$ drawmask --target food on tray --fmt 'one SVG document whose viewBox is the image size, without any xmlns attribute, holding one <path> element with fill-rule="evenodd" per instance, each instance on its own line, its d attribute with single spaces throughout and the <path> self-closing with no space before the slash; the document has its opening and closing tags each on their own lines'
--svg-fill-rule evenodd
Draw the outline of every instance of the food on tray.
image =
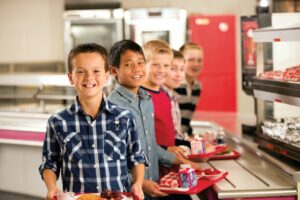
<svg viewBox="0 0 300 200">
<path fill-rule="evenodd" d="M 206 168 L 208 169 L 200 170 L 196 170 L 197 177 L 200 178 L 205 178 L 211 180 L 213 180 L 219 178 L 225 174 L 227 172 L 224 170 L 215 169 L 211 168 Z"/>
<path fill-rule="evenodd" d="M 101 193 L 101 197 L 106 199 L 113 200 L 121 200 L 122 198 L 122 196 L 120 192 L 110 191 L 111 190 L 107 190 Z"/>
<path fill-rule="evenodd" d="M 288 81 L 299 82 L 300 80 L 300 65 L 297 65 L 297 66 L 286 68 L 286 70 L 284 71 L 277 70 L 275 71 L 270 71 L 264 72 L 259 75 L 259 78 L 263 79 L 274 80 L 281 80 Z"/>
<path fill-rule="evenodd" d="M 95 194 L 84 194 L 80 195 L 77 199 L 78 200 L 106 200 L 106 198 L 101 198 L 99 195 Z"/>
</svg>

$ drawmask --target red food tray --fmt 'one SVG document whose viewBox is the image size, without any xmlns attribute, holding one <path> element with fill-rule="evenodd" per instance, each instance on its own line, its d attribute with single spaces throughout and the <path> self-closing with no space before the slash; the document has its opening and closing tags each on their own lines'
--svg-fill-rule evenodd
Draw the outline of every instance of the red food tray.
<svg viewBox="0 0 300 200">
<path fill-rule="evenodd" d="M 185 194 L 187 195 L 196 194 L 213 185 L 217 182 L 225 178 L 228 174 L 228 172 L 225 172 L 223 175 L 215 179 L 211 180 L 208 179 L 204 177 L 201 177 L 198 181 L 196 186 L 188 189 L 184 188 L 178 188 L 180 187 L 174 188 L 160 187 L 160 191 L 164 192 L 168 194 Z"/>
<path fill-rule="evenodd" d="M 233 151 L 232 149 L 229 153 L 221 154 L 217 154 L 209 158 L 209 160 L 221 160 L 232 159 L 236 159 L 240 157 L 240 153 L 237 151 L 233 149 Z"/>
<path fill-rule="evenodd" d="M 227 148 L 229 148 L 225 145 L 220 145 L 222 146 L 216 146 L 215 151 L 209 152 L 210 153 L 198 154 L 188 155 L 188 158 L 191 159 L 202 159 L 209 158 L 223 151 Z"/>
<path fill-rule="evenodd" d="M 131 192 L 121 192 L 121 194 L 127 197 L 132 197 L 133 200 L 138 200 L 138 198 L 134 196 L 133 196 Z M 81 195 L 83 194 L 81 192 L 80 194 L 76 194 L 75 196 L 75 200 L 76 198 L 77 197 Z M 55 195 L 52 200 L 57 200 L 57 198 Z M 90 193 L 93 194 L 97 194 L 95 193 Z M 86 194 L 88 194 L 87 192 Z"/>
</svg>

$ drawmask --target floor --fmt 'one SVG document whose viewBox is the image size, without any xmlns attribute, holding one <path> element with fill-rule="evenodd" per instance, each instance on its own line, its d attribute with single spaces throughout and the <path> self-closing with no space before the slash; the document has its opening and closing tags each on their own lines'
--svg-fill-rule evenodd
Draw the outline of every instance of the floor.
<svg viewBox="0 0 300 200">
<path fill-rule="evenodd" d="M 29 196 L 17 194 L 5 192 L 0 191 L 0 200 L 43 200 L 43 198 L 40 198 Z"/>
</svg>

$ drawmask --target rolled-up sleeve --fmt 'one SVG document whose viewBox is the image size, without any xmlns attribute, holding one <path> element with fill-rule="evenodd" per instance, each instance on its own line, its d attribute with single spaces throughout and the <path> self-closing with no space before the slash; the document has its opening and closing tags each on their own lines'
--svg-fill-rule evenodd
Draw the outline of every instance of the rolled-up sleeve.
<svg viewBox="0 0 300 200">
<path fill-rule="evenodd" d="M 141 163 L 146 164 L 144 165 L 148 166 L 148 162 L 141 147 L 140 140 L 139 142 L 138 134 L 135 121 L 132 114 L 130 112 L 129 116 L 128 131 L 128 139 L 127 144 L 128 142 L 128 161 L 127 159 L 129 169 L 133 168 L 132 167 Z"/>
<path fill-rule="evenodd" d="M 160 164 L 166 166 L 166 167 L 170 167 L 174 163 L 175 159 L 175 154 L 169 152 L 164 149 L 159 145 L 157 145 L 158 159 Z"/>
<path fill-rule="evenodd" d="M 42 154 L 42 163 L 39 167 L 39 170 L 41 177 L 45 169 L 49 169 L 53 171 L 56 175 L 58 180 L 62 161 L 62 159 L 60 156 L 60 149 L 59 144 L 57 139 L 57 135 L 55 131 L 53 123 L 51 122 L 51 118 L 50 118 L 47 125 L 46 130 L 45 138 L 44 140 Z"/>
</svg>

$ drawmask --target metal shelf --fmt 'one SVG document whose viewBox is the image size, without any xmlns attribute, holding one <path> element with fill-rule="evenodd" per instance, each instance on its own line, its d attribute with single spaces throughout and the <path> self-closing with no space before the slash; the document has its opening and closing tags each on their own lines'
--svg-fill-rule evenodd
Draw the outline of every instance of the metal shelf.
<svg viewBox="0 0 300 200">
<path fill-rule="evenodd" d="M 66 74 L 0 74 L 0 85 L 3 86 L 50 86 L 67 87 L 71 87 L 71 85 Z"/>
<path fill-rule="evenodd" d="M 255 42 L 271 42 L 290 41 L 300 41 L 300 24 L 298 24 L 293 27 L 279 28 L 274 28 L 270 27 L 258 29 L 253 32 L 253 37 Z"/>
<path fill-rule="evenodd" d="M 266 80 L 256 79 L 258 78 L 254 79 L 253 80 L 254 97 L 262 99 L 271 101 L 284 103 L 296 106 L 300 106 L 300 83 L 285 82 L 281 81 Z"/>
</svg>

